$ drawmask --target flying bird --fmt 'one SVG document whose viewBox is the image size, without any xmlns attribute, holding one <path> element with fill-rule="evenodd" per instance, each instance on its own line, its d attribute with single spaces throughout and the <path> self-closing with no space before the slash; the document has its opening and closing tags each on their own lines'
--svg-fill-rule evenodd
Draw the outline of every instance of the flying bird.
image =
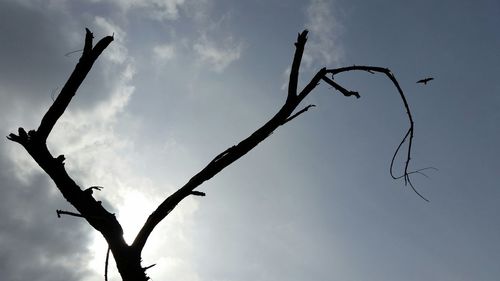
<svg viewBox="0 0 500 281">
<path fill-rule="evenodd" d="M 421 83 L 425 85 L 428 84 L 426 83 L 434 79 L 433 77 L 428 77 L 430 78 L 425 78 L 418 81 L 415 83 Z"/>
</svg>

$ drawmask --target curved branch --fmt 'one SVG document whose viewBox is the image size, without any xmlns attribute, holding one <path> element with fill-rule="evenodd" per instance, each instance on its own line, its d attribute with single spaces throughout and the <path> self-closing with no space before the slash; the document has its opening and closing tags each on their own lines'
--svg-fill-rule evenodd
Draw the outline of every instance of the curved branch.
<svg viewBox="0 0 500 281">
<path fill-rule="evenodd" d="M 400 176 L 395 176 L 393 170 L 395 160 L 398 154 L 400 149 L 410 134 L 411 130 L 411 128 L 410 128 L 405 135 L 397 147 L 392 157 L 390 164 L 390 169 L 389 169 L 391 177 L 394 179 L 397 179 L 404 178 L 406 183 L 407 178 L 407 174 L 406 169 L 404 174 Z"/>
<path fill-rule="evenodd" d="M 357 70 L 363 70 L 371 73 L 378 72 L 386 74 L 391 80 L 399 92 L 402 98 L 410 120 L 410 146 L 408 152 L 408 159 L 405 166 L 405 175 L 408 175 L 408 168 L 410 156 L 411 145 L 411 141 L 413 137 L 413 121 L 405 98 L 403 92 L 394 76 L 391 73 L 389 69 L 379 67 L 365 66 L 356 66 L 334 69 L 329 69 L 323 68 L 318 71 L 300 93 L 297 94 L 297 88 L 300 64 L 307 39 L 307 30 L 299 34 L 295 46 L 296 48 L 290 74 L 290 78 L 287 98 L 284 104 L 281 108 L 270 120 L 244 140 L 219 154 L 204 168 L 190 179 L 187 183 L 167 198 L 151 213 L 136 237 L 132 245 L 135 250 L 141 252 L 149 236 L 157 225 L 185 198 L 193 193 L 193 190 L 247 153 L 270 135 L 279 127 L 290 121 L 304 112 L 312 106 L 307 106 L 301 110 L 294 114 L 293 113 L 300 103 L 312 92 L 322 79 L 347 96 L 353 95 L 358 97 L 359 93 L 349 91 L 331 80 L 325 75 L 330 74 L 334 75 L 343 72 Z"/>
<path fill-rule="evenodd" d="M 405 185 L 409 184 L 413 191 L 423 199 L 429 201 L 417 191 L 410 180 L 410 174 L 417 173 L 423 170 L 422 169 L 415 171 L 409 171 L 414 132 L 414 121 L 406 98 L 403 91 L 393 73 L 389 69 L 385 68 L 369 66 L 357 66 L 353 66 L 327 70 L 327 72 L 333 76 L 342 72 L 355 71 L 359 70 L 374 73 L 378 72 L 386 75 L 397 89 L 405 108 L 409 123 L 409 129 L 397 147 L 391 160 L 390 167 L 390 174 L 393 179 L 397 179 L 404 178 Z M 394 171 L 394 162 L 401 148 L 406 141 L 408 144 L 406 154 L 406 159 L 403 174 L 400 176 L 395 176 Z M 341 89 L 340 91 L 345 94 Z"/>
</svg>

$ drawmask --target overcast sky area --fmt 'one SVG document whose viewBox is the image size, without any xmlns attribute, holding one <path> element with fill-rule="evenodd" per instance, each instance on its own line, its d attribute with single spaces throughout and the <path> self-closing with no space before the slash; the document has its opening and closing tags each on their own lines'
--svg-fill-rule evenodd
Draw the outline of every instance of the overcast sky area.
<svg viewBox="0 0 500 281">
<path fill-rule="evenodd" d="M 59 0 L 1 0 L 0 5 L 0 131 L 4 137 L 20 128 L 36 129 L 42 117 L 65 82 L 81 55 L 86 27 L 94 33 L 95 41 L 113 33 L 115 39 L 100 57 L 49 138 L 48 145 L 53 155 L 65 154 L 67 171 L 83 189 L 96 184 L 105 188 L 93 195 L 118 217 L 125 230 L 130 243 L 152 210 L 218 154 L 247 136 L 275 114 L 286 98 L 287 74 L 293 57 L 296 34 L 306 28 L 310 31 L 302 66 L 299 86 L 304 86 L 319 68 L 358 65 L 388 66 L 395 74 L 407 96 L 416 125 L 410 170 L 433 166 L 440 170 L 411 175 L 414 185 L 430 202 L 424 201 L 400 180 L 391 180 L 388 167 L 393 153 L 409 126 L 400 97 L 386 76 L 354 71 L 337 76 L 336 82 L 361 94 L 361 98 L 345 97 L 323 83 L 303 102 L 317 106 L 282 127 L 252 151 L 199 188 L 208 196 L 185 199 L 155 230 L 144 248 L 143 265 L 157 264 L 146 272 L 154 280 L 205 281 L 331 280 L 346 281 L 497 280 L 500 275 L 500 186 L 499 177 L 500 109 L 500 3 L 496 0 L 461 1 L 261 0 L 250 1 L 206 0 L 105 0 L 81 1 Z M 0 144 L 0 279 L 4 281 L 26 280 L 49 281 L 103 281 L 104 261 L 107 247 L 102 237 L 81 219 L 65 216 L 57 218 L 56 209 L 72 211 L 55 186 L 20 145 L 4 139 Z M 110 265 L 109 280 L 121 280 L 113 261 Z M 414 82 L 428 75 L 436 78 L 425 86 Z M 405 164 L 400 157 L 395 165 L 399 173 Z"/>
</svg>

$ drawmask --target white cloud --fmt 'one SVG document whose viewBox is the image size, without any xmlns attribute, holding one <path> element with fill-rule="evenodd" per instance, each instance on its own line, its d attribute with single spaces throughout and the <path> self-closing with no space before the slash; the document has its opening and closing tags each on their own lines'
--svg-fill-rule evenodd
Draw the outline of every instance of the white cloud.
<svg viewBox="0 0 500 281">
<path fill-rule="evenodd" d="M 311 0 L 306 12 L 307 18 L 306 28 L 310 31 L 309 36 L 310 37 L 304 53 L 303 60 L 307 67 L 311 67 L 314 64 L 319 64 L 322 66 L 331 67 L 332 65 L 340 63 L 343 55 L 343 51 L 339 41 L 340 36 L 343 28 L 332 11 L 333 10 L 332 3 L 335 1 L 321 0 Z"/>
<path fill-rule="evenodd" d="M 125 34 L 124 30 L 117 25 L 113 23 L 113 22 L 102 17 L 96 16 L 94 20 L 95 24 L 105 33 L 110 35 L 115 34 L 119 35 L 116 39 L 116 41 L 121 42 L 122 42 L 125 37 L 126 34 Z"/>
<path fill-rule="evenodd" d="M 172 59 L 175 55 L 175 48 L 173 45 L 169 44 L 160 44 L 162 45 L 158 45 L 153 48 L 153 52 L 158 59 L 163 60 L 168 60 Z"/>
<path fill-rule="evenodd" d="M 197 281 L 201 280 L 198 274 L 194 273 L 192 269 L 192 264 L 185 260 L 180 258 L 170 257 L 165 258 L 161 258 L 157 263 L 162 265 L 162 267 L 157 269 L 161 274 L 163 276 L 175 276 L 175 279 L 181 281 Z"/>
<path fill-rule="evenodd" d="M 188 18 L 192 18 L 195 21 L 199 22 L 203 22 L 209 19 L 211 15 L 211 11 L 213 7 L 213 1 L 205 0 L 189 0 L 191 1 L 186 1 L 184 7 L 183 5 L 183 10 L 185 14 Z"/>
<path fill-rule="evenodd" d="M 213 69 L 215 71 L 220 73 L 228 66 L 233 62 L 240 58 L 242 50 L 242 45 L 234 43 L 231 37 L 226 40 L 226 44 L 223 46 L 217 46 L 215 42 L 208 40 L 206 36 L 202 36 L 198 42 L 193 45 L 193 49 L 198 55 L 201 62 L 210 65 Z"/>
<path fill-rule="evenodd" d="M 50 11 L 67 12 L 68 5 L 67 4 L 68 0 L 15 0 L 11 2 L 17 2 L 15 3 L 23 5 L 26 7 L 32 9 L 37 9 L 46 11 Z"/>
<path fill-rule="evenodd" d="M 178 18 L 179 14 L 179 7 L 183 5 L 185 2 L 185 0 L 151 0 L 151 6 L 156 7 L 157 7 L 157 9 L 153 9 L 152 14 L 154 16 L 158 18 L 158 19 L 162 19 L 173 20 Z"/>
<path fill-rule="evenodd" d="M 123 12 L 127 12 L 132 9 L 142 9 L 152 18 L 160 20 L 176 20 L 179 16 L 179 11 L 180 7 L 184 5 L 186 1 L 184 0 L 112 0 L 116 5 L 121 8 Z M 99 1 L 101 0 L 96 0 L 96 2 Z"/>
</svg>

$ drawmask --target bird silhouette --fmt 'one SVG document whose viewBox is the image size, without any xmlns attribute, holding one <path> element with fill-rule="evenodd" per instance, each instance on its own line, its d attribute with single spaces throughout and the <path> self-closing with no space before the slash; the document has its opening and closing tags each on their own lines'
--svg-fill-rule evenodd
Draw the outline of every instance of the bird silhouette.
<svg viewBox="0 0 500 281">
<path fill-rule="evenodd" d="M 420 83 L 425 85 L 430 81 L 434 79 L 433 77 L 428 77 L 430 78 L 425 78 L 417 81 L 416 83 Z"/>
</svg>

